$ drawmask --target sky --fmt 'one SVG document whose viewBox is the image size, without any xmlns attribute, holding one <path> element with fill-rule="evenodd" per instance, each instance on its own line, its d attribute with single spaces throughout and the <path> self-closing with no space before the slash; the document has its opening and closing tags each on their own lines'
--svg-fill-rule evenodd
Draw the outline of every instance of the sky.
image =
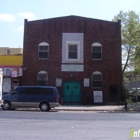
<svg viewBox="0 0 140 140">
<path fill-rule="evenodd" d="M 110 21 L 121 11 L 127 12 L 132 10 L 136 12 L 136 14 L 140 14 L 140 0 L 0 0 L 0 47 L 19 48 L 23 48 L 23 44 L 24 24 L 24 19 L 28 19 L 28 21 L 29 21 L 52 18 L 57 17 L 73 15 L 85 17 Z"/>
</svg>

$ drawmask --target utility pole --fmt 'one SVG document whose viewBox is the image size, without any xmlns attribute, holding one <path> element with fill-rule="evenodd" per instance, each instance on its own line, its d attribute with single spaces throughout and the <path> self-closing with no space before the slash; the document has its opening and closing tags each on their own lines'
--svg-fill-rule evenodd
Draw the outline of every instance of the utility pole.
<svg viewBox="0 0 140 140">
<path fill-rule="evenodd" d="M 138 84 L 137 86 L 137 80 L 136 67 L 136 57 L 135 60 L 135 82 L 136 94 L 136 101 L 137 103 L 137 99 L 138 93 L 137 88 Z"/>
<path fill-rule="evenodd" d="M 135 81 L 136 93 L 136 103 L 137 101 L 138 92 L 137 87 L 137 75 L 135 73 Z"/>
</svg>

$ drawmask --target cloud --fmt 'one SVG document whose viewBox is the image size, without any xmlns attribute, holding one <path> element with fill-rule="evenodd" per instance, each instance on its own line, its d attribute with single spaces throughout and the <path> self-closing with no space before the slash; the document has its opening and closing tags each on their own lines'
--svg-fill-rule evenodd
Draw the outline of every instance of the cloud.
<svg viewBox="0 0 140 140">
<path fill-rule="evenodd" d="M 13 15 L 9 14 L 0 14 L 0 21 L 9 22 L 15 21 L 15 17 Z"/>
<path fill-rule="evenodd" d="M 31 12 L 22 12 L 18 13 L 19 16 L 29 20 L 31 20 L 35 19 L 35 15 Z"/>
</svg>

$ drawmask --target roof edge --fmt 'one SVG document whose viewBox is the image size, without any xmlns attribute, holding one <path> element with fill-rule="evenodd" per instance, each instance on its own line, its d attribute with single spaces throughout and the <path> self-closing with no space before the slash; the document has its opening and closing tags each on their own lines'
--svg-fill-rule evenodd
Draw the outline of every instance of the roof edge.
<svg viewBox="0 0 140 140">
<path fill-rule="evenodd" d="M 67 16 L 54 17 L 45 19 L 40 19 L 36 20 L 28 21 L 28 19 L 25 19 L 27 23 L 28 22 L 33 22 L 45 20 L 49 20 L 61 18 L 70 18 L 68 17 L 73 18 L 74 18 L 74 17 L 88 19 L 101 21 L 112 22 L 117 23 L 114 21 L 112 21 L 100 19 L 88 17 L 81 16 L 73 15 L 69 15 Z"/>
</svg>

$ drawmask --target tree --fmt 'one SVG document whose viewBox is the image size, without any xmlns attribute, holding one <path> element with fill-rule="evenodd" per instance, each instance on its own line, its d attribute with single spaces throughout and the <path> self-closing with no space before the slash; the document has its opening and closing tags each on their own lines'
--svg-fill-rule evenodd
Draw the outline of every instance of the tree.
<svg viewBox="0 0 140 140">
<path fill-rule="evenodd" d="M 135 11 L 130 11 L 126 12 L 120 11 L 120 13 L 114 17 L 113 21 L 121 20 L 121 29 L 122 45 L 122 52 L 123 64 L 123 68 L 122 72 L 124 73 L 126 69 L 130 69 L 131 68 L 135 69 L 135 65 L 136 51 L 134 50 L 138 50 L 139 47 L 140 49 L 140 22 L 139 15 L 134 12 Z"/>
</svg>

